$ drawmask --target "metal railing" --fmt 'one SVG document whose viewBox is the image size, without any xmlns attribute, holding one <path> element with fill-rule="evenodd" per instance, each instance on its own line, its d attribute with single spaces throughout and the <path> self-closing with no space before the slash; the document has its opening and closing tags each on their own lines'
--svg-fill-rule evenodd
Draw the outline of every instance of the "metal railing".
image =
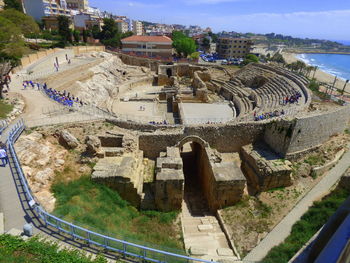
<svg viewBox="0 0 350 263">
<path fill-rule="evenodd" d="M 64 233 L 72 238 L 87 242 L 89 244 L 97 246 L 110 251 L 119 253 L 124 256 L 134 257 L 144 261 L 160 263 L 171 262 L 197 262 L 212 263 L 213 261 L 198 259 L 183 255 L 168 252 L 147 247 L 139 245 L 100 234 L 68 222 L 48 213 L 42 208 L 33 195 L 24 174 L 18 157 L 14 148 L 14 144 L 25 128 L 24 120 L 19 120 L 12 128 L 9 134 L 8 145 L 9 150 L 13 159 L 15 169 L 12 170 L 12 173 L 17 172 L 19 178 L 22 184 L 25 196 L 26 196 L 29 205 L 46 227 L 50 226 L 51 227 L 57 229 L 59 233 Z"/>
<path fill-rule="evenodd" d="M 0 136 L 4 130 L 5 130 L 8 125 L 8 121 L 6 120 L 0 120 Z"/>
</svg>

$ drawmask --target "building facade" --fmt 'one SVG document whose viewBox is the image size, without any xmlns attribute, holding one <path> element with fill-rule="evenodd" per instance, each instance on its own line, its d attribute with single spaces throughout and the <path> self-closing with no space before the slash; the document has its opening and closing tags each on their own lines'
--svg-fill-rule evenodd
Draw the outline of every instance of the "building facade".
<svg viewBox="0 0 350 263">
<path fill-rule="evenodd" d="M 26 14 L 32 16 L 35 20 L 39 20 L 43 18 L 43 17 L 52 16 L 56 16 L 60 15 L 71 16 L 72 14 L 72 10 L 68 9 L 66 0 L 23 0 L 23 3 Z"/>
<path fill-rule="evenodd" d="M 129 27 L 128 23 L 122 20 L 116 20 L 117 28 L 118 26 L 118 31 L 121 33 L 125 33 L 129 31 Z"/>
<path fill-rule="evenodd" d="M 122 44 L 122 51 L 128 53 L 133 53 L 137 55 L 143 56 L 168 58 L 172 56 L 172 41 L 169 37 L 163 36 L 130 36 L 132 37 L 125 38 L 121 40 Z"/>
<path fill-rule="evenodd" d="M 70 9 L 82 11 L 87 11 L 89 7 L 89 3 L 88 0 L 66 0 L 67 2 L 67 7 Z"/>
<path fill-rule="evenodd" d="M 133 31 L 134 35 L 139 35 L 137 36 L 143 35 L 143 26 L 142 22 L 138 21 L 133 21 L 133 24 L 132 33 Z"/>
<path fill-rule="evenodd" d="M 223 37 L 218 39 L 217 48 L 218 55 L 224 58 L 243 58 L 248 54 L 250 53 L 253 43 L 251 40 L 242 38 L 229 38 Z"/>
</svg>

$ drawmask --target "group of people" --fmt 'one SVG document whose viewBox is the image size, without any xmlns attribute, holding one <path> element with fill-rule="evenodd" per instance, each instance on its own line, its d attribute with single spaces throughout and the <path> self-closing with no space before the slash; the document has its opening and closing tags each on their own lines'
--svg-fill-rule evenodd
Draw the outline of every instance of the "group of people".
<svg viewBox="0 0 350 263">
<path fill-rule="evenodd" d="M 164 122 L 160 122 L 150 121 L 149 124 L 156 125 L 167 125 L 168 124 L 166 120 L 162 121 Z"/>
<path fill-rule="evenodd" d="M 298 103 L 300 98 L 302 97 L 301 93 L 300 92 L 296 92 L 294 95 L 288 96 L 283 100 L 283 105 Z"/>
<path fill-rule="evenodd" d="M 5 167 L 9 162 L 9 161 L 6 150 L 6 145 L 2 143 L 0 143 L 0 158 L 2 162 L 2 166 Z"/>
<path fill-rule="evenodd" d="M 39 90 L 40 90 L 41 84 L 36 82 L 31 81 L 30 79 L 30 81 L 26 80 L 28 81 L 23 81 L 22 85 L 25 90 L 28 88 L 26 87 L 32 87 L 32 89 L 37 88 Z"/>
<path fill-rule="evenodd" d="M 75 103 L 82 106 L 84 105 L 83 101 L 77 97 L 74 96 L 68 92 L 64 90 L 63 92 L 50 88 L 47 87 L 46 82 L 43 86 L 43 89 L 46 94 L 52 99 L 60 103 L 65 106 L 73 107 Z"/>
<path fill-rule="evenodd" d="M 272 112 L 265 113 L 258 115 L 255 111 L 254 114 L 254 119 L 255 121 L 259 121 L 268 119 L 276 117 L 279 117 L 285 115 L 285 113 L 283 109 L 280 111 L 276 110 Z"/>
</svg>

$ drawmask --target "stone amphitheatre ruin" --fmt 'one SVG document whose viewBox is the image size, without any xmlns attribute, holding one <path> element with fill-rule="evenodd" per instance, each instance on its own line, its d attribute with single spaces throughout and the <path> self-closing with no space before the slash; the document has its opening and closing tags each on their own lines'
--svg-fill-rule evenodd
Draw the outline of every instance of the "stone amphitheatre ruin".
<svg viewBox="0 0 350 263">
<path fill-rule="evenodd" d="M 110 133 L 92 134 L 86 138 L 87 151 L 98 160 L 92 174 L 92 180 L 106 185 L 118 191 L 121 196 L 140 209 L 154 209 L 162 211 L 181 210 L 185 201 L 190 210 L 200 210 L 214 212 L 219 209 L 233 205 L 242 199 L 245 194 L 253 194 L 279 187 L 293 185 L 292 167 L 289 161 L 320 146 L 332 136 L 343 132 L 348 124 L 350 110 L 349 106 L 338 106 L 326 111 L 309 111 L 313 95 L 307 88 L 308 80 L 279 66 L 270 64 L 251 64 L 238 70 L 231 70 L 227 67 L 177 63 L 168 63 L 116 53 L 96 52 L 80 55 L 81 59 L 95 59 L 81 67 L 53 75 L 45 79 L 49 87 L 70 92 L 90 105 L 77 110 L 89 113 L 89 109 L 94 108 L 108 112 L 107 122 L 124 129 L 124 133 L 116 134 Z M 143 163 L 144 157 L 155 162 L 154 169 L 149 173 L 144 173 Z M 284 98 L 297 94 L 301 94 L 300 102 L 292 104 L 284 104 Z M 254 117 L 267 113 L 274 113 L 272 117 L 256 121 Z M 201 205 L 195 203 L 199 196 Z"/>
<path fill-rule="evenodd" d="M 125 158 L 118 164 L 106 165 L 105 157 L 123 156 L 123 141 L 122 136 L 114 138 L 99 138 L 102 151 L 96 148 L 96 153 L 101 159 L 92 176 L 93 180 L 105 183 L 118 190 L 121 195 L 135 205 L 144 209 L 156 209 L 168 211 L 181 209 L 187 183 L 194 179 L 196 187 L 200 188 L 210 210 L 215 210 L 235 203 L 240 200 L 247 184 L 255 192 L 263 191 L 292 184 L 291 168 L 287 162 L 274 163 L 273 160 L 289 159 L 311 150 L 326 141 L 331 136 L 343 131 L 347 123 L 349 107 L 339 107 L 327 112 L 317 113 L 308 111 L 312 96 L 307 87 L 307 79 L 277 66 L 258 64 L 251 64 L 233 73 L 221 67 L 209 67 L 187 64 L 166 64 L 120 54 L 120 58 L 104 54 L 94 54 L 106 59 L 92 69 L 94 75 L 88 81 L 75 83 L 71 90 L 80 97 L 111 112 L 110 122 L 120 127 L 138 132 L 137 143 L 142 156 L 156 161 L 154 178 L 144 183 L 143 175 L 130 172 L 137 166 L 137 158 Z M 252 116 L 268 112 L 283 111 L 285 115 L 256 122 Z M 225 153 L 239 153 L 242 165 L 232 162 L 224 162 L 221 156 Z M 297 92 L 303 95 L 298 103 L 285 105 L 283 101 L 285 97 L 291 96 Z M 192 177 L 186 175 L 186 162 L 192 163 L 197 169 L 188 173 L 197 175 Z M 188 157 L 184 152 L 185 143 L 190 144 Z M 108 68 L 109 72 L 101 74 L 100 68 Z M 123 65 L 124 72 L 119 69 L 118 63 Z"/>
<path fill-rule="evenodd" d="M 291 169 L 287 162 L 280 162 L 277 166 L 274 160 L 287 159 L 317 147 L 333 135 L 342 132 L 347 124 L 349 107 L 341 107 L 322 113 L 308 112 L 312 96 L 307 87 L 307 79 L 275 65 L 251 64 L 235 72 L 216 66 L 202 66 L 193 64 L 167 63 L 120 54 L 114 55 L 103 52 L 80 55 L 86 59 L 96 58 L 92 62 L 74 70 L 50 77 L 46 80 L 48 85 L 58 90 L 67 90 L 93 105 L 110 112 L 110 122 L 120 127 L 137 132 L 138 155 L 124 157 L 121 161 L 113 163 L 113 157 L 123 156 L 123 135 L 108 137 L 101 136 L 92 138 L 95 143 L 94 152 L 100 159 L 92 176 L 93 180 L 106 184 L 118 190 L 121 196 L 140 208 L 167 211 L 180 209 L 185 192 L 187 182 L 200 188 L 210 210 L 215 210 L 235 203 L 240 200 L 247 185 L 255 192 L 292 184 Z M 148 158 L 156 161 L 154 178 L 148 178 L 146 183 L 142 173 L 137 174 L 139 163 L 142 158 Z M 283 111 L 284 115 L 256 122 L 253 116 L 268 113 Z M 239 153 L 241 163 L 224 161 L 221 155 L 227 153 Z M 301 94 L 301 98 L 297 104 L 283 104 L 284 99 L 297 93 Z M 195 165 L 195 170 L 187 171 L 186 166 Z"/>
</svg>

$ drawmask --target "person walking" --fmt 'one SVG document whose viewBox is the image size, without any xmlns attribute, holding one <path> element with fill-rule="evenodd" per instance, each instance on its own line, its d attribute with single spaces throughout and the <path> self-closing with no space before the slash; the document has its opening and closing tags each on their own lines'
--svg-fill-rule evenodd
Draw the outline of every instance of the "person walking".
<svg viewBox="0 0 350 263">
<path fill-rule="evenodd" d="M 8 164 L 8 157 L 6 151 L 4 147 L 0 148 L 0 158 L 2 162 L 3 167 L 7 166 L 5 165 Z"/>
</svg>

